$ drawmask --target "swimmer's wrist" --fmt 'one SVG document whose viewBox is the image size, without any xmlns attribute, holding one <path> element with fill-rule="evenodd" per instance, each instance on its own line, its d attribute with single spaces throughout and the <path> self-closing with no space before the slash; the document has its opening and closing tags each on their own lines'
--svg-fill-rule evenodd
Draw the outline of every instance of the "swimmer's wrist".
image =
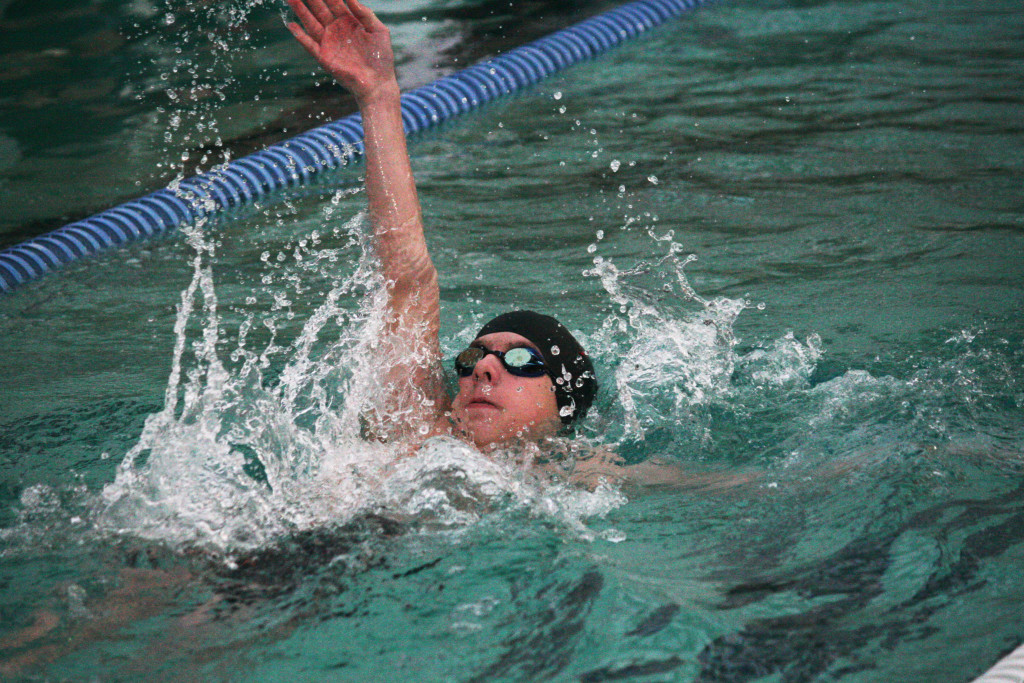
<svg viewBox="0 0 1024 683">
<path fill-rule="evenodd" d="M 382 82 L 373 87 L 363 94 L 355 96 L 360 110 L 367 109 L 376 106 L 393 104 L 399 102 L 401 93 L 396 79 L 392 78 Z"/>
</svg>

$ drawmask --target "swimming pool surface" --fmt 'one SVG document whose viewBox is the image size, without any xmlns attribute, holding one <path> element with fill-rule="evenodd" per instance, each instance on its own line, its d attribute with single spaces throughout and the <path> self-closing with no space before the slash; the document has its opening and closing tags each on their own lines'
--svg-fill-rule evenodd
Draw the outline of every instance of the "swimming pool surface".
<svg viewBox="0 0 1024 683">
<path fill-rule="evenodd" d="M 720 2 L 413 141 L 412 152 L 433 256 L 442 278 L 443 348 L 454 355 L 490 315 L 519 306 L 550 312 L 579 332 L 597 366 L 603 390 L 581 439 L 614 448 L 631 462 L 663 457 L 688 472 L 677 487 L 582 491 L 531 477 L 517 452 L 490 460 L 452 441 L 435 440 L 410 461 L 359 439 L 359 414 L 374 398 L 373 330 L 380 314 L 372 259 L 366 255 L 358 168 L 177 235 L 73 265 L 0 299 L 0 661 L 14 680 L 535 680 L 935 682 L 971 680 L 1024 640 L 1024 452 L 1024 239 L 1022 94 L 1024 11 L 1019 2 L 744 2 Z M 275 3 L 13 2 L 0 4 L 0 239 L 4 247 L 151 190 L 176 176 L 243 154 L 350 110 L 287 36 Z M 392 28 L 403 86 L 417 86 L 474 60 L 614 6 L 610 3 L 382 2 L 375 6 Z M 15 640 L 27 626 L 54 622 L 57 627 L 33 642 Z"/>
</svg>

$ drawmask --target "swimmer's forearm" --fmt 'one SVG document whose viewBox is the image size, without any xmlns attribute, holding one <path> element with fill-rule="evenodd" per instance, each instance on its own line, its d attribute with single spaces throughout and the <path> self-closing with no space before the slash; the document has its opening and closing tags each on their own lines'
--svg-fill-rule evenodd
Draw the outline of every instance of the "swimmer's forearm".
<svg viewBox="0 0 1024 683">
<path fill-rule="evenodd" d="M 386 285 L 390 312 L 387 335 L 402 353 L 385 379 L 385 385 L 401 389 L 393 406 L 408 405 L 407 417 L 400 425 L 391 420 L 386 432 L 404 438 L 438 418 L 447 408 L 448 400 L 440 367 L 440 296 L 437 273 L 427 250 L 420 207 L 401 119 L 400 96 L 397 81 L 375 89 L 372 96 L 359 100 L 364 130 L 366 166 L 366 185 L 375 244 Z M 388 418 L 381 420 L 370 417 L 370 422 L 387 423 Z M 409 386 L 418 388 L 410 393 Z"/>
<path fill-rule="evenodd" d="M 400 112 L 400 94 L 397 83 L 393 81 L 376 88 L 371 96 L 360 102 L 365 138 L 366 172 L 366 184 L 370 215 L 384 274 L 388 281 L 401 285 L 410 278 L 418 279 L 424 277 L 437 281 L 424 237 L 421 210 L 410 162 Z"/>
<path fill-rule="evenodd" d="M 299 22 L 288 22 L 288 28 L 303 47 L 335 78 L 355 96 L 363 119 L 366 161 L 366 182 L 371 221 L 385 277 L 392 283 L 392 305 L 402 307 L 402 290 L 419 288 L 436 280 L 423 235 L 421 212 L 412 174 L 401 117 L 400 94 L 395 74 L 390 32 L 371 10 L 356 0 L 287 0 Z"/>
</svg>

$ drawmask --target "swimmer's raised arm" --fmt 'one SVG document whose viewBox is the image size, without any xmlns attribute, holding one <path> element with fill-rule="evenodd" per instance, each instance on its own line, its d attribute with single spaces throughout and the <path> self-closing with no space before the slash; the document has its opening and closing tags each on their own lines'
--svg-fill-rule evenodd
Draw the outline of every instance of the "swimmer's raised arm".
<svg viewBox="0 0 1024 683">
<path fill-rule="evenodd" d="M 302 25 L 289 22 L 288 27 L 299 42 L 336 79 L 355 96 L 362 118 L 365 138 L 366 187 L 376 248 L 388 290 L 389 319 L 386 343 L 401 354 L 385 383 L 393 389 L 381 402 L 391 417 L 403 416 L 395 426 L 399 431 L 439 419 L 451 402 L 444 389 L 439 342 L 440 313 L 438 278 L 424 239 L 421 210 L 411 168 L 401 117 L 400 100 L 389 31 L 373 12 L 355 0 L 287 0 Z"/>
</svg>

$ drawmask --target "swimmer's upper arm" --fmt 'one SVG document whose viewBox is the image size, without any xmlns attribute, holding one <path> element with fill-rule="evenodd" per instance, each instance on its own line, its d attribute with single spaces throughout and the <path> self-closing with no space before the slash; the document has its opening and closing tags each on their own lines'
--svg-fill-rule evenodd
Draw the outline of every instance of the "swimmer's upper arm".
<svg viewBox="0 0 1024 683">
<path fill-rule="evenodd" d="M 440 346 L 440 309 L 438 274 L 427 249 L 418 197 L 414 182 L 401 119 L 399 90 L 396 82 L 379 90 L 359 107 L 363 117 L 366 160 L 366 184 L 375 249 L 380 261 L 386 289 L 387 317 L 375 364 L 382 369 L 380 391 L 364 418 L 372 427 L 371 431 L 383 441 L 423 436 L 425 428 L 430 431 L 448 409 L 450 400 L 444 386 Z"/>
</svg>

